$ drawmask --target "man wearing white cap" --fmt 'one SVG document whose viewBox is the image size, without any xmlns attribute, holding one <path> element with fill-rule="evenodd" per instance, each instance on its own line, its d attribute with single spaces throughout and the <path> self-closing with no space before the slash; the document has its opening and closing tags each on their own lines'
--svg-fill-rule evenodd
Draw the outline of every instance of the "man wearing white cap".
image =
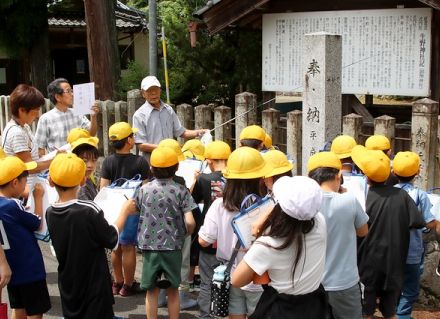
<svg viewBox="0 0 440 319">
<path fill-rule="evenodd" d="M 156 148 L 158 143 L 164 139 L 181 137 L 186 138 L 192 138 L 203 135 L 207 131 L 203 129 L 195 130 L 189 130 L 184 128 L 181 124 L 174 110 L 160 99 L 161 91 L 161 84 L 155 76 L 146 76 L 141 83 L 141 93 L 146 101 L 133 115 L 133 127 L 138 128 L 139 132 L 135 136 L 135 141 L 140 151 L 146 155 L 148 160 L 152 151 Z"/>
</svg>

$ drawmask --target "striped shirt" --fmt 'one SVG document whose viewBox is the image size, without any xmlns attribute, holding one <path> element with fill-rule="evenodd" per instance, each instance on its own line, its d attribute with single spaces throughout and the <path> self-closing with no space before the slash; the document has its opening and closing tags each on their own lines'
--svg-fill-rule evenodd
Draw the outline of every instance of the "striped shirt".
<svg viewBox="0 0 440 319">
<path fill-rule="evenodd" d="M 38 148 L 44 149 L 48 152 L 53 151 L 67 143 L 67 137 L 71 129 L 76 128 L 83 128 L 89 130 L 91 125 L 90 121 L 84 116 L 76 116 L 71 108 L 69 108 L 64 112 L 55 107 L 41 116 L 38 122 L 37 130 L 35 136 L 35 140 Z"/>
<path fill-rule="evenodd" d="M 7 155 L 14 156 L 18 153 L 25 152 L 30 152 L 32 160 L 36 161 L 39 157 L 38 152 L 38 147 L 34 140 L 33 134 L 29 125 L 27 123 L 23 126 L 18 125 L 14 120 L 10 120 L 7 124 L 3 132 L 2 140 L 1 144 L 4 150 Z"/>
</svg>

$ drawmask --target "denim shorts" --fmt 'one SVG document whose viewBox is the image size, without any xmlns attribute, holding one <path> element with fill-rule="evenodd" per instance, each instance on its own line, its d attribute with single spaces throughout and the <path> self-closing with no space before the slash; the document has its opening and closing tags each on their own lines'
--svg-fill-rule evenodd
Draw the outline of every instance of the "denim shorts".
<svg viewBox="0 0 440 319">
<path fill-rule="evenodd" d="M 249 291 L 243 290 L 239 288 L 233 287 L 231 286 L 230 290 L 229 305 L 229 315 L 245 315 L 249 316 L 253 313 L 260 298 L 262 294 L 262 291 Z"/>
</svg>

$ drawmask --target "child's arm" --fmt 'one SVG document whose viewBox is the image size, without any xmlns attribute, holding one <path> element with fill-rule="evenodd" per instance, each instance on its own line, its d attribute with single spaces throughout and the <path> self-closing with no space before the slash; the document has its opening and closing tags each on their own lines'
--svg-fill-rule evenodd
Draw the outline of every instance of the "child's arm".
<svg viewBox="0 0 440 319">
<path fill-rule="evenodd" d="M 41 219 L 42 221 L 43 213 L 43 203 L 44 189 L 42 185 L 38 183 L 37 182 L 34 186 L 33 194 L 34 200 L 35 205 L 34 214 L 38 215 Z M 39 231 L 41 228 L 43 223 L 41 221 L 40 226 L 38 229 Z"/>
<path fill-rule="evenodd" d="M 196 226 L 195 220 L 191 211 L 184 213 L 184 215 L 185 223 L 187 231 L 187 233 L 191 235 L 194 231 Z"/>
<path fill-rule="evenodd" d="M 102 189 L 107 186 L 110 185 L 110 180 L 106 179 L 102 177 L 100 179 L 100 185 L 99 189 Z"/>
<path fill-rule="evenodd" d="M 242 260 L 238 265 L 234 272 L 232 276 L 231 281 L 232 286 L 237 287 L 242 287 L 251 282 L 255 274 L 256 274 L 254 270 L 247 264 L 245 260 Z"/>
<path fill-rule="evenodd" d="M 134 199 L 129 199 L 124 203 L 122 207 L 119 215 L 114 224 L 118 229 L 119 233 L 124 228 L 127 217 L 136 213 L 137 211 L 136 203 Z"/>
<path fill-rule="evenodd" d="M 2 246 L 0 246 L 0 288 L 2 288 L 6 286 L 9 283 L 12 273 L 3 250 Z"/>
</svg>

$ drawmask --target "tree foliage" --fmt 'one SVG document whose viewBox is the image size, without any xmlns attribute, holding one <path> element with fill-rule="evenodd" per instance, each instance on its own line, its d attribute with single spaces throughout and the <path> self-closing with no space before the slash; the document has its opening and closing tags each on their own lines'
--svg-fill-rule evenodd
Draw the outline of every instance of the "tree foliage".
<svg viewBox="0 0 440 319">
<path fill-rule="evenodd" d="M 197 47 L 191 48 L 190 44 L 190 34 L 188 28 L 189 22 L 198 20 L 192 16 L 198 6 L 203 5 L 204 1 L 196 0 L 164 0 L 158 2 L 158 24 L 165 27 L 167 46 L 168 69 L 170 82 L 170 93 L 171 101 L 176 104 L 184 102 L 198 104 L 215 102 L 221 104 L 231 105 L 235 94 L 245 90 L 256 92 L 261 91 L 261 31 L 227 30 L 211 37 L 205 28 L 199 28 L 197 32 Z M 138 0 L 133 0 L 127 4 L 146 10 L 146 1 Z M 163 65 L 160 61 L 160 76 L 163 80 Z M 163 47 L 158 45 L 159 51 Z"/>
<path fill-rule="evenodd" d="M 26 49 L 30 49 L 34 43 L 38 40 L 41 32 L 47 24 L 47 0 L 0 0 L 0 46 L 6 49 L 7 53 L 15 57 L 20 57 Z"/>
</svg>

